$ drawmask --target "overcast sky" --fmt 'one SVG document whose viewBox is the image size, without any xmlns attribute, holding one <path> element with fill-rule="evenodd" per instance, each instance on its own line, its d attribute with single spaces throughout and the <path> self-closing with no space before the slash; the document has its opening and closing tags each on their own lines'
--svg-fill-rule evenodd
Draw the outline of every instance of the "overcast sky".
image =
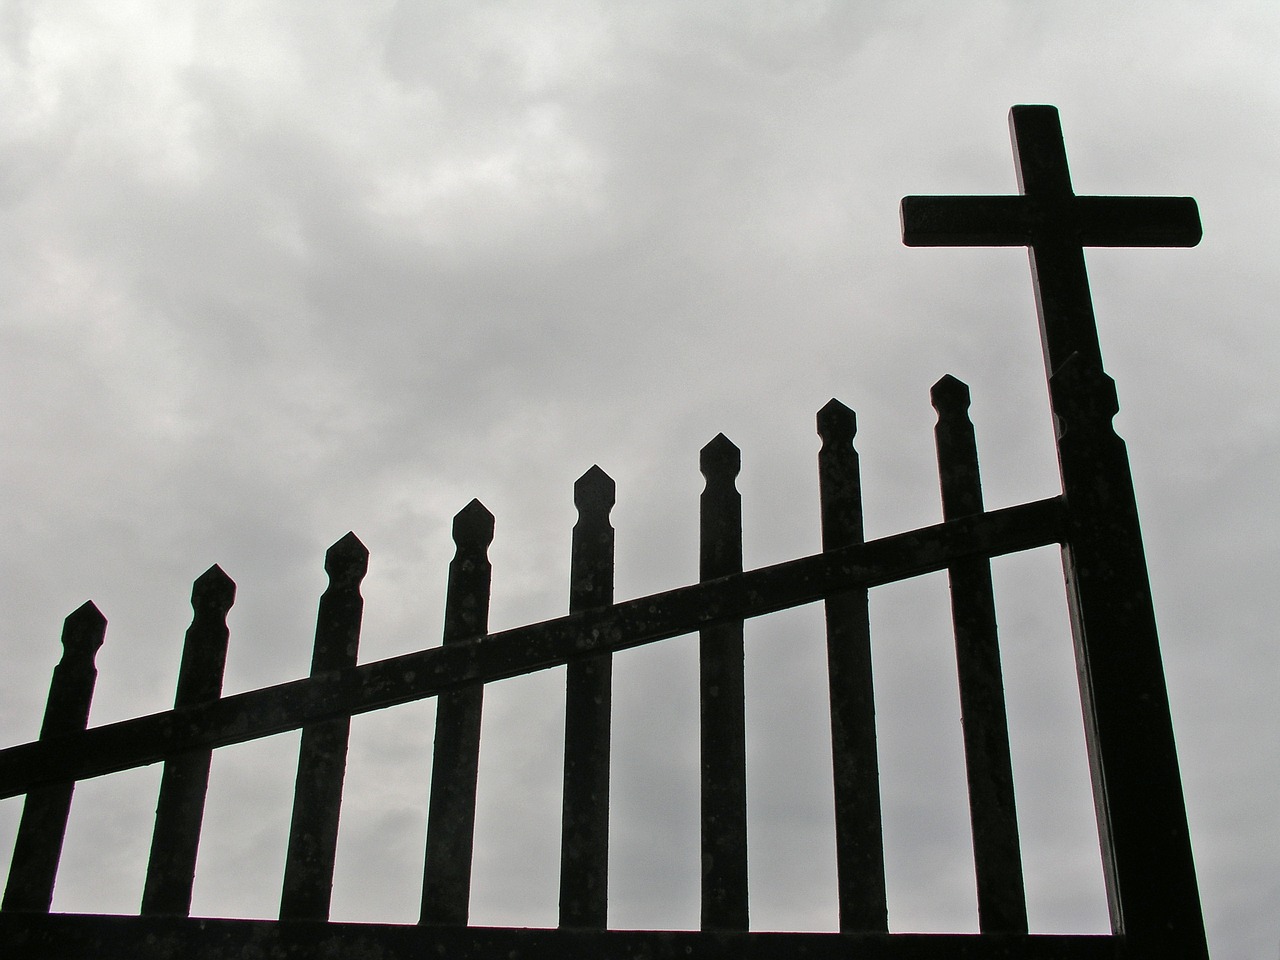
<svg viewBox="0 0 1280 960">
<path fill-rule="evenodd" d="M 869 536 L 887 535 L 940 518 L 928 386 L 947 372 L 971 383 L 988 507 L 1054 495 L 1058 487 L 1026 254 L 1020 250 L 908 250 L 900 244 L 897 203 L 904 194 L 1014 192 L 1006 113 L 1015 102 L 1059 106 L 1077 193 L 1194 195 L 1206 237 L 1195 250 L 1093 250 L 1088 256 L 1106 366 L 1116 379 L 1139 498 L 1211 951 L 1220 960 L 1275 957 L 1280 949 L 1280 675 L 1276 479 L 1280 471 L 1276 244 L 1280 15 L 1273 2 L 528 2 L 0 3 L 0 432 L 0 738 L 7 745 L 36 737 L 63 616 L 91 598 L 109 619 L 92 724 L 169 707 L 194 578 L 216 561 L 238 582 L 226 690 L 246 690 L 306 674 L 325 547 L 352 529 L 369 546 L 363 661 L 438 644 L 452 514 L 476 496 L 497 516 L 491 625 L 499 629 L 565 612 L 573 480 L 595 462 L 616 479 L 619 599 L 695 581 L 699 448 L 721 430 L 742 448 L 746 564 L 779 562 L 818 549 L 814 413 L 832 396 L 857 409 Z M 872 596 L 892 928 L 976 930 L 945 577 L 927 577 Z M 1057 551 L 995 564 L 1032 927 L 1042 932 L 1107 928 Z M 836 921 L 820 610 L 807 609 L 748 627 L 752 922 L 757 929 L 833 929 Z M 697 926 L 696 640 L 684 637 L 616 658 L 611 925 Z M 554 924 L 563 673 L 554 671 L 488 689 L 472 917 L 475 923 Z M 407 921 L 417 918 L 433 705 L 427 702 L 356 720 L 333 906 L 336 918 Z M 193 910 L 206 914 L 273 917 L 278 903 L 297 735 L 217 752 Z M 137 912 L 159 767 L 79 785 L 54 909 Z M 0 862 L 8 861 L 21 801 L 0 802 Z"/>
</svg>

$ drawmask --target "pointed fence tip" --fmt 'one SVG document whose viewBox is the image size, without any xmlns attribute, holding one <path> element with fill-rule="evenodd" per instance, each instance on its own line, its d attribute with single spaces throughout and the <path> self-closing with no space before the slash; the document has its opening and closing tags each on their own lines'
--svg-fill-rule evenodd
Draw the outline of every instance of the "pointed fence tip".
<svg viewBox="0 0 1280 960">
<path fill-rule="evenodd" d="M 227 575 L 220 565 L 215 563 L 194 580 L 194 584 L 199 585 L 228 584 L 233 590 L 235 586 L 234 581 Z"/>
<path fill-rule="evenodd" d="M 326 555 L 345 557 L 358 556 L 368 557 L 368 549 L 358 537 L 350 531 L 331 545 L 328 550 Z"/>
<path fill-rule="evenodd" d="M 741 453 L 739 448 L 721 432 L 703 447 L 700 453 L 700 468 L 704 476 L 727 474 L 734 477 L 741 469 Z"/>
<path fill-rule="evenodd" d="M 479 499 L 473 499 L 456 514 L 453 520 L 452 531 L 453 538 L 456 544 L 464 539 L 480 539 L 485 543 L 492 542 L 495 526 L 495 518 Z"/>
<path fill-rule="evenodd" d="M 856 434 L 857 425 L 855 411 L 833 397 L 816 414 L 817 432 L 824 442 L 850 442 Z"/>
<path fill-rule="evenodd" d="M 735 475 L 740 469 L 741 463 L 741 453 L 739 448 L 722 433 L 719 433 L 700 450 L 700 467 L 703 474 L 728 472 Z"/>
<path fill-rule="evenodd" d="M 723 432 L 719 432 L 714 438 L 705 445 L 705 447 L 720 446 L 728 446 L 737 449 L 736 447 Z"/>
<path fill-rule="evenodd" d="M 455 515 L 455 518 L 466 516 L 484 516 L 492 518 L 492 514 L 478 498 L 474 498 Z"/>
<path fill-rule="evenodd" d="M 236 591 L 236 584 L 216 562 L 211 566 L 193 582 L 191 600 L 193 606 L 209 603 L 225 612 L 233 605 Z"/>
<path fill-rule="evenodd" d="M 594 464 L 577 479 L 576 484 L 597 484 L 606 481 L 612 482 L 608 474 L 598 464 Z"/>
<path fill-rule="evenodd" d="M 87 601 L 64 619 L 61 641 L 66 655 L 85 658 L 91 662 L 97 651 L 103 644 L 107 622 L 106 618 L 92 601 Z"/>
<path fill-rule="evenodd" d="M 963 411 L 969 408 L 971 401 L 971 393 L 967 384 L 950 374 L 946 374 L 933 385 L 930 392 L 932 406 L 940 413 L 955 410 Z"/>
<path fill-rule="evenodd" d="M 574 504 L 580 508 L 591 505 L 601 505 L 612 508 L 616 501 L 616 483 L 599 465 L 594 465 L 578 478 L 574 485 Z"/>
<path fill-rule="evenodd" d="M 82 624 L 97 624 L 106 625 L 107 620 L 93 601 L 87 600 L 66 617 L 65 622 L 69 624 L 74 621 L 77 625 Z"/>
<path fill-rule="evenodd" d="M 353 532 L 349 532 L 333 544 L 327 550 L 324 563 L 324 569 L 332 579 L 353 580 L 358 581 L 367 573 L 369 553 L 367 548 Z"/>
</svg>

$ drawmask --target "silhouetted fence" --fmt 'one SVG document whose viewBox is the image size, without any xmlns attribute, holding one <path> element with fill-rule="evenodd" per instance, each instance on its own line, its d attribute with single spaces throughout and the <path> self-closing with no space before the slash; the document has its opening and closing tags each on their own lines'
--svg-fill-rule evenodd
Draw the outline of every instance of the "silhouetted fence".
<svg viewBox="0 0 1280 960">
<path fill-rule="evenodd" d="M 105 618 L 89 603 L 68 617 L 39 740 L 0 751 L 0 796 L 27 795 L 0 915 L 0 953 L 7 957 L 663 957 L 1205 957 L 1205 940 L 1126 450 L 1110 426 L 1118 401 L 1102 366 L 1079 251 L 1081 243 L 1195 243 L 1200 229 L 1193 201 L 1073 197 L 1054 110 L 1018 106 L 1012 116 L 1024 195 L 1007 198 L 907 198 L 902 207 L 907 242 L 1023 243 L 1033 256 L 1063 487 L 1055 497 L 989 511 L 983 504 L 967 386 L 948 376 L 933 386 L 943 521 L 869 542 L 864 535 L 854 413 L 834 399 L 818 413 L 821 553 L 744 571 L 738 449 L 721 434 L 703 448 L 699 583 L 619 603 L 613 598 L 614 482 L 596 466 L 578 479 L 567 616 L 491 634 L 488 624 L 493 516 L 476 500 L 456 514 L 441 645 L 374 663 L 357 660 L 367 550 L 352 533 L 328 550 L 310 677 L 242 694 L 220 696 L 235 585 L 216 565 L 196 581 L 173 710 L 86 730 Z M 888 927 L 868 604 L 872 587 L 944 570 L 950 579 L 980 934 L 891 934 Z M 1061 544 L 1114 933 L 1107 935 L 1031 935 L 1028 928 L 989 559 L 1051 544 Z M 743 623 L 749 619 L 818 601 L 825 607 L 840 933 L 749 933 L 748 915 Z M 692 632 L 699 634 L 702 840 L 701 931 L 607 930 L 611 654 Z M 567 667 L 559 929 L 470 928 L 468 914 L 481 714 L 486 683 L 560 665 Z M 419 924 L 329 923 L 327 919 L 351 716 L 428 697 L 438 697 Z M 278 921 L 188 917 L 212 749 L 297 729 L 302 733 Z M 140 915 L 126 917 L 49 913 L 74 782 L 157 762 L 164 764 Z"/>
</svg>

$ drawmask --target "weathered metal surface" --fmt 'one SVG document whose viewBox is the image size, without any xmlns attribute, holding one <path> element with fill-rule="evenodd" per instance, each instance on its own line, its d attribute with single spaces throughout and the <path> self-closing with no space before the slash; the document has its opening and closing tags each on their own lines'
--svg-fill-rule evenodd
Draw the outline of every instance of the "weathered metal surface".
<svg viewBox="0 0 1280 960">
<path fill-rule="evenodd" d="M 163 769 L 141 909 L 144 915 L 170 914 L 184 916 L 189 913 L 212 756 L 211 749 L 189 752 L 166 760 Z M 235 583 L 215 564 L 194 582 L 191 599 L 194 617 L 185 637 L 174 704 L 176 708 L 216 700 L 221 694 L 229 637 L 226 618 L 235 598 Z"/>
<path fill-rule="evenodd" d="M 442 693 L 437 705 L 420 922 L 424 924 L 465 925 L 468 917 L 483 698 L 483 685 L 469 685 Z M 457 549 L 449 570 L 442 651 L 470 642 L 482 644 L 487 628 L 492 570 L 486 553 L 494 535 L 494 516 L 477 500 L 472 500 L 454 519 L 453 536 Z"/>
<path fill-rule="evenodd" d="M 1047 106 L 1015 106 L 1009 114 L 1021 195 L 1013 198 L 907 197 L 902 204 L 904 242 L 917 245 L 1027 245 L 1029 249 L 1069 527 L 1063 553 L 1113 930 L 1147 949 L 1204 957 L 1207 951 L 1163 671 L 1127 453 L 1111 422 L 1118 406 L 1112 382 L 1104 372 L 1083 254 L 1084 245 L 1192 246 L 1201 239 L 1197 207 L 1190 198 L 1079 198 L 1073 194 L 1057 110 Z"/>
<path fill-rule="evenodd" d="M 837 894 L 840 931 L 888 931 L 888 919 L 869 612 L 869 591 L 863 585 L 829 595 L 825 600 L 836 839 Z M 817 414 L 817 428 L 822 441 L 818 459 L 823 550 L 834 550 L 863 542 L 864 536 L 859 458 L 853 444 L 856 428 L 855 412 L 833 398 Z"/>
<path fill-rule="evenodd" d="M 990 560 L 976 557 L 955 562 L 948 571 L 955 642 L 980 927 L 983 932 L 1027 933 L 1028 925 L 1009 740 Z M 970 397 L 967 385 L 948 375 L 933 385 L 932 400 L 939 417 L 935 431 L 944 519 L 981 514 L 983 508 L 976 440 L 968 412 Z"/>
<path fill-rule="evenodd" d="M 473 684 L 508 678 L 600 653 L 614 652 L 696 631 L 702 626 L 767 614 L 815 601 L 853 586 L 870 587 L 944 569 L 957 559 L 975 555 L 998 556 L 1062 541 L 1061 498 L 1052 497 L 872 540 L 814 555 L 546 621 L 223 698 L 218 701 L 110 724 L 0 750 L 0 798 L 22 794 L 43 783 L 94 777 L 156 762 L 184 751 L 244 742 L 299 728 L 306 724 L 419 700 Z"/>
<path fill-rule="evenodd" d="M 566 673 L 565 753 L 563 783 L 559 916 L 560 926 L 604 929 L 607 921 L 609 796 L 612 658 L 609 653 L 568 663 Z M 608 517 L 617 497 L 614 481 L 595 465 L 575 483 L 574 499 L 579 515 L 572 535 L 569 610 L 574 612 L 608 606 L 613 602 L 614 532 Z"/>
<path fill-rule="evenodd" d="M 747 930 L 748 918 L 745 711 L 745 655 L 742 617 L 703 627 L 699 639 L 701 818 L 701 927 L 705 930 Z M 742 573 L 742 499 L 734 484 L 741 467 L 741 451 L 721 433 L 702 448 L 699 465 L 706 482 L 700 501 L 700 576 L 703 582 Z"/>
<path fill-rule="evenodd" d="M 325 920 L 329 915 L 340 812 L 350 730 L 350 717 L 341 717 L 302 727 L 299 758 L 281 898 L 280 919 Z M 356 666 L 363 607 L 360 585 L 368 569 L 368 551 L 354 533 L 349 533 L 329 548 L 324 565 L 330 581 L 320 601 L 311 668 L 312 675 Z"/>
</svg>

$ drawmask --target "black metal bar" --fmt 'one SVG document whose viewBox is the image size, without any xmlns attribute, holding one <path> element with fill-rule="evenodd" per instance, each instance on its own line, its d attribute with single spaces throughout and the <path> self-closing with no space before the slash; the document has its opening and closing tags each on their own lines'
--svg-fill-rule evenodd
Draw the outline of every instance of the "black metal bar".
<svg viewBox="0 0 1280 960">
<path fill-rule="evenodd" d="M 602 929 L 607 925 L 609 798 L 612 656 L 607 653 L 567 663 L 559 920 L 560 926 Z M 608 517 L 617 497 L 614 481 L 595 465 L 574 484 L 574 499 L 579 515 L 572 537 L 569 612 L 608 606 L 613 603 L 615 534 Z"/>
<path fill-rule="evenodd" d="M 747 930 L 748 922 L 744 640 L 742 617 L 702 628 L 699 642 L 701 811 L 701 925 L 704 930 Z M 743 572 L 741 497 L 734 484 L 741 462 L 740 450 L 721 433 L 702 449 L 700 466 L 707 483 L 701 498 L 700 576 L 704 582 Z"/>
<path fill-rule="evenodd" d="M 868 590 L 862 586 L 829 595 L 825 602 L 834 791 L 839 927 L 843 932 L 888 930 L 887 902 L 871 650 Z M 833 399 L 818 412 L 817 426 L 822 442 L 818 460 L 823 549 L 833 550 L 863 542 L 864 536 L 859 458 L 853 444 L 856 428 L 855 412 Z"/>
<path fill-rule="evenodd" d="M 353 715 L 435 696 L 474 683 L 485 683 L 685 634 L 728 620 L 755 617 L 809 603 L 857 586 L 871 587 L 941 570 L 964 556 L 996 556 L 1062 542 L 1062 503 L 1056 496 L 866 542 L 531 625 L 222 698 L 215 702 L 108 724 L 76 734 L 14 746 L 0 751 L 0 798 L 23 794 L 39 784 L 98 776 L 156 762 L 181 752 L 249 741 L 336 717 Z"/>
<path fill-rule="evenodd" d="M 1153 607 L 1127 453 L 1111 422 L 1119 407 L 1114 384 L 1104 370 L 1082 250 L 1074 237 L 1051 235 L 1037 241 L 1030 251 L 1070 534 L 1063 554 L 1106 879 L 1113 929 L 1192 956 L 1208 956 Z M 1010 120 L 1020 180 L 1029 194 L 1040 181 L 1055 179 L 1069 182 L 1065 149 L 1055 109 L 1023 107 L 1012 110 Z M 1194 201 L 1184 202 L 1186 246 L 1198 242 L 1200 226 Z"/>
<path fill-rule="evenodd" d="M 1078 246 L 1115 247 L 1151 246 L 1166 247 L 1187 247 L 1196 245 L 1202 237 L 1195 200 L 1187 197 L 1154 197 L 1094 196 L 1072 197 L 1068 204 L 1037 203 L 1024 196 L 916 196 L 904 198 L 901 210 L 906 246 L 1027 246 L 1051 231 L 1069 234 Z"/>
<path fill-rule="evenodd" d="M 283 920 L 323 920 L 329 917 L 340 811 L 350 731 L 349 716 L 303 726 L 279 916 Z M 354 533 L 349 533 L 328 549 L 324 565 L 330 581 L 319 603 L 311 675 L 352 668 L 356 665 L 363 606 L 360 586 L 368 567 L 368 551 Z"/>
<path fill-rule="evenodd" d="M 195 871 L 213 751 L 206 749 L 182 754 L 165 761 L 163 770 L 141 907 L 143 915 L 187 915 L 190 909 Z M 235 583 L 215 564 L 194 582 L 191 599 L 194 617 L 185 637 L 175 696 L 175 708 L 216 700 L 221 694 L 229 636 L 226 619 L 235 597 Z"/>
<path fill-rule="evenodd" d="M 1026 933 L 1028 925 L 1009 740 L 990 561 L 985 558 L 966 558 L 950 566 L 949 576 L 980 924 L 982 932 Z M 939 418 L 935 429 L 944 519 L 981 514 L 983 506 L 974 428 L 968 416 L 970 397 L 968 386 L 948 375 L 934 385 L 931 396 Z"/>
<path fill-rule="evenodd" d="M 475 683 L 442 693 L 438 699 L 429 804 L 420 924 L 466 925 L 468 916 L 484 685 Z M 494 534 L 494 516 L 477 500 L 472 500 L 454 519 L 453 536 L 457 549 L 449 571 L 442 650 L 469 641 L 482 642 L 487 629 L 492 570 L 486 553 Z"/>
<path fill-rule="evenodd" d="M 74 787 L 74 779 L 57 778 L 30 792 L 25 801 L 12 856 L 8 879 L 0 911 L 24 911 L 47 912 L 51 904 Z M 53 673 L 40 735 L 42 744 L 85 729 L 97 676 L 93 658 L 104 640 L 106 620 L 94 604 L 88 601 L 65 619 L 61 640 L 65 652 Z"/>
<path fill-rule="evenodd" d="M 1195 245 L 1202 233 L 1195 201 L 1178 197 L 1148 209 L 1157 223 L 1136 227 L 1132 206 L 1123 210 L 1104 198 L 1074 197 L 1057 110 L 1048 106 L 1014 106 L 1009 117 L 1022 198 L 1005 199 L 1005 208 L 1022 211 L 1002 234 L 996 217 L 972 207 L 974 226 L 964 223 L 963 198 L 948 200 L 950 240 L 939 226 L 944 215 L 925 198 L 905 198 L 902 209 L 906 242 L 967 244 L 978 240 L 1028 245 L 1070 529 L 1063 553 L 1101 837 L 1104 870 L 1114 930 L 1188 957 L 1208 955 L 1157 636 L 1127 454 L 1110 421 L 1118 408 L 1113 384 L 1103 369 L 1082 245 L 1101 234 L 1109 245 Z M 1026 208 L 1039 205 L 1037 229 L 1028 234 Z"/>
<path fill-rule="evenodd" d="M 0 938 L 6 960 L 241 960 L 246 957 L 265 958 L 306 957 L 324 960 L 359 957 L 398 960 L 445 957 L 455 960 L 492 960 L 499 957 L 538 960 L 724 960 L 729 957 L 756 960 L 848 960 L 853 956 L 865 960 L 1164 960 L 1134 952 L 1122 937 L 1081 935 L 1031 935 L 770 933 L 435 927 L 386 924 L 69 915 L 30 915 L 0 914 Z"/>
<path fill-rule="evenodd" d="M 1114 930 L 1155 949 L 1192 957 L 1208 956 L 1165 680 L 1126 446 L 1111 426 L 1118 404 L 1112 379 L 1100 368 L 1076 356 L 1062 365 L 1050 382 L 1053 407 L 1061 429 L 1058 450 L 1070 534 L 1062 551 L 1080 675 L 1085 721 Z"/>
</svg>

